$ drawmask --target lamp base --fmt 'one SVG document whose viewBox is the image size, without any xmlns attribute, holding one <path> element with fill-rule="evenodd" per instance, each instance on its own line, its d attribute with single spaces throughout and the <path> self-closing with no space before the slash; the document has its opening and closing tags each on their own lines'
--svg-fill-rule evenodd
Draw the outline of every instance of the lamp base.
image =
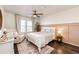
<svg viewBox="0 0 79 59">
<path fill-rule="evenodd" d="M 57 36 L 57 42 L 62 42 L 62 36 Z"/>
</svg>

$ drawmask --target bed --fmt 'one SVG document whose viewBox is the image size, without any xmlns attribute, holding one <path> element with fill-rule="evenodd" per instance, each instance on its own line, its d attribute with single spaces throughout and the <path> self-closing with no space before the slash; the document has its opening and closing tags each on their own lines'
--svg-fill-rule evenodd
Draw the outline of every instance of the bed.
<svg viewBox="0 0 79 59">
<path fill-rule="evenodd" d="M 28 41 L 32 42 L 34 44 L 38 47 L 39 52 L 40 52 L 42 47 L 43 47 L 51 41 L 55 39 L 55 29 L 52 29 L 52 32 L 50 28 L 50 32 L 48 28 L 48 30 L 44 29 L 46 30 L 41 32 L 37 32 L 27 33 L 27 35 Z"/>
</svg>

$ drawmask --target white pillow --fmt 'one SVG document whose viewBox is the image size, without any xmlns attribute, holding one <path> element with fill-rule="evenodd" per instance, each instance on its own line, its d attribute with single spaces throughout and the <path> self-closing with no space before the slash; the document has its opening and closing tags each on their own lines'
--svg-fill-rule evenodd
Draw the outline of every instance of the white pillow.
<svg viewBox="0 0 79 59">
<path fill-rule="evenodd" d="M 13 32 L 8 32 L 7 34 L 7 38 L 14 38 Z"/>
<path fill-rule="evenodd" d="M 17 37 L 19 34 L 17 32 L 13 32 L 14 37 Z"/>
<path fill-rule="evenodd" d="M 0 30 L 0 39 L 3 34 L 2 30 Z"/>
</svg>

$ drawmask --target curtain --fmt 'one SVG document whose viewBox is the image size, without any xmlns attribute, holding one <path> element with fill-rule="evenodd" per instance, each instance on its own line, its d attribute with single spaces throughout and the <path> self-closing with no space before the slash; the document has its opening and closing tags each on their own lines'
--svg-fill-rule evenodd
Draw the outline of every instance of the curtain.
<svg viewBox="0 0 79 59">
<path fill-rule="evenodd" d="M 18 33 L 25 33 L 27 32 L 27 25 L 28 23 L 27 22 L 31 20 L 30 18 L 18 15 L 16 15 L 16 23 L 15 21 L 16 25 L 16 29 Z M 24 32 L 21 32 L 21 29 L 24 27 L 24 29 L 25 27 Z M 25 24 L 25 25 L 21 23 L 23 22 L 20 21 L 26 21 L 24 22 Z M 23 25 L 25 26 L 21 26 L 22 25 Z M 29 26 L 29 25 L 28 24 L 28 26 Z"/>
<path fill-rule="evenodd" d="M 18 33 L 22 33 L 20 31 L 20 16 L 18 15 L 16 15 L 15 18 L 16 30 Z"/>
</svg>

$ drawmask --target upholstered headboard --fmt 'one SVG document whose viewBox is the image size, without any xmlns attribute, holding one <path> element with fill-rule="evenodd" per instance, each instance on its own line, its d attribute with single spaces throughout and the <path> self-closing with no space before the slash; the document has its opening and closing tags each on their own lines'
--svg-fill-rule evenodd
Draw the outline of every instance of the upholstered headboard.
<svg viewBox="0 0 79 59">
<path fill-rule="evenodd" d="M 56 33 L 56 28 L 54 27 L 42 27 L 42 30 L 40 31 L 45 32 L 52 33 L 55 39 Z"/>
<path fill-rule="evenodd" d="M 55 32 L 55 27 L 42 27 L 42 31 L 49 32 Z"/>
</svg>

